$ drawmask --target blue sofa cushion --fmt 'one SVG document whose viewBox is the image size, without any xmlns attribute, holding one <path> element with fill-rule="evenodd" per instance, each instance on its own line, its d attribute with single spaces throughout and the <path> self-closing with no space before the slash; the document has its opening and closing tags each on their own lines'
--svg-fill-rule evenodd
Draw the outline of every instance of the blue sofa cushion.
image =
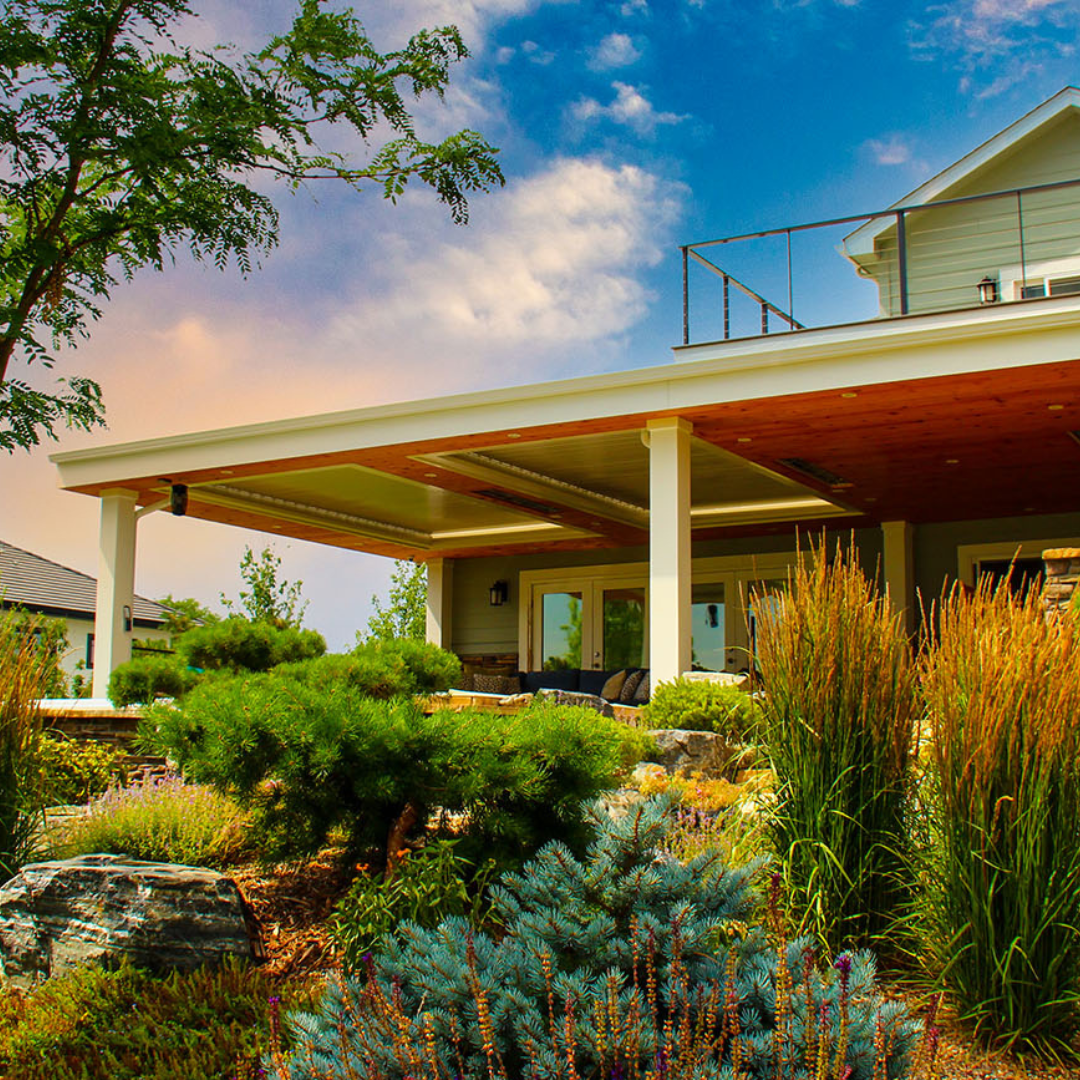
<svg viewBox="0 0 1080 1080">
<path fill-rule="evenodd" d="M 570 691 L 579 691 L 580 670 L 576 669 L 564 669 L 562 670 L 528 672 L 523 675 L 522 682 L 522 691 L 533 693 L 541 689 L 554 689 Z"/>
</svg>

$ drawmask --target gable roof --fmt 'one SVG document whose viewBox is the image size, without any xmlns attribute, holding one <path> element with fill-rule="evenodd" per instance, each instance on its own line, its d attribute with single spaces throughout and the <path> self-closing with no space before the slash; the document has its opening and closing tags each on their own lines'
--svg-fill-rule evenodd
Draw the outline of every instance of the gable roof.
<svg viewBox="0 0 1080 1080">
<path fill-rule="evenodd" d="M 1080 109 L 1080 88 L 1067 86 L 1047 100 L 891 205 L 889 209 L 925 204 L 947 196 L 948 191 L 1021 142 L 1050 120 L 1071 109 Z M 849 258 L 872 254 L 877 237 L 895 226 L 894 217 L 887 216 L 873 219 L 849 234 L 842 242 L 843 254 Z"/>
<path fill-rule="evenodd" d="M 95 611 L 97 582 L 92 577 L 41 557 L 0 540 L 0 607 L 21 606 L 33 611 L 82 615 L 92 619 Z M 135 595 L 133 606 L 134 622 L 144 625 L 160 625 L 168 615 L 168 610 L 158 602 Z"/>
</svg>

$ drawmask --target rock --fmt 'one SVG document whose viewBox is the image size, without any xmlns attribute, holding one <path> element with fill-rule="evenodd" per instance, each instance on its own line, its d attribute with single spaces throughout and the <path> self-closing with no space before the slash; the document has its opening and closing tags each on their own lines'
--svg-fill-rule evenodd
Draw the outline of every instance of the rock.
<svg viewBox="0 0 1080 1080">
<path fill-rule="evenodd" d="M 622 818 L 631 810 L 644 801 L 644 796 L 634 788 L 621 788 L 606 793 L 599 797 L 598 801 L 601 807 L 613 818 L 617 820 Z"/>
<path fill-rule="evenodd" d="M 750 680 L 748 675 L 744 673 L 739 674 L 724 672 L 692 671 L 683 673 L 682 679 L 688 682 L 697 683 L 714 683 L 726 686 L 730 686 L 741 691 L 748 691 L 750 686 Z"/>
<path fill-rule="evenodd" d="M 231 878 L 210 870 L 165 863 L 142 862 L 104 853 L 29 865 L 0 888 L 0 976 L 16 986 L 25 987 L 89 962 L 109 964 L 126 957 L 135 965 L 153 970 L 190 969 L 206 964 L 218 964 L 228 956 L 250 959 L 263 959 L 256 921 Z"/>
<path fill-rule="evenodd" d="M 699 773 L 705 777 L 720 775 L 728 761 L 731 751 L 726 741 L 719 735 L 712 732 L 675 729 L 650 730 L 649 735 L 654 738 L 658 749 L 657 761 L 670 773 Z"/>
<path fill-rule="evenodd" d="M 611 704 L 599 696 L 585 693 L 555 689 L 544 688 L 537 691 L 535 695 L 536 700 L 552 701 L 560 705 L 572 706 L 589 708 L 609 718 L 614 718 L 615 714 Z"/>
<path fill-rule="evenodd" d="M 630 778 L 630 784 L 635 788 L 640 788 L 642 784 L 649 780 L 666 780 L 669 775 L 668 770 L 662 765 L 651 762 L 640 762 L 634 769 Z"/>
<path fill-rule="evenodd" d="M 504 707 L 522 708 L 526 707 L 532 703 L 534 696 L 532 693 L 521 693 L 508 696 L 499 704 Z"/>
</svg>

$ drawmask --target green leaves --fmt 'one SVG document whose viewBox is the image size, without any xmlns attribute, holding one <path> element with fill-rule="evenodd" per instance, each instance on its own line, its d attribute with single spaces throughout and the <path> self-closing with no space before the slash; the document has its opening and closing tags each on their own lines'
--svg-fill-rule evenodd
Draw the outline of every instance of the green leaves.
<svg viewBox="0 0 1080 1080">
<path fill-rule="evenodd" d="M 278 213 L 271 200 L 252 185 L 264 171 L 295 187 L 330 179 L 361 189 L 373 185 L 394 200 L 413 177 L 433 189 L 458 223 L 467 221 L 467 195 L 503 184 L 495 149 L 474 132 L 462 131 L 434 144 L 418 140 L 402 91 L 442 96 L 452 65 L 469 55 L 455 27 L 422 30 L 403 49 L 382 54 L 373 47 L 352 11 L 329 12 L 316 0 L 301 0 L 291 28 L 251 55 L 224 48 L 204 53 L 173 42 L 171 31 L 191 10 L 184 0 L 12 0 L 0 18 L 0 391 L 0 448 L 35 446 L 42 434 L 55 439 L 58 421 L 85 429 L 103 423 L 100 392 L 89 380 L 74 380 L 60 396 L 5 383 L 12 360 L 49 362 L 50 348 L 74 344 L 100 314 L 94 302 L 144 266 L 160 270 L 180 251 L 247 274 L 278 244 Z M 325 126 L 345 124 L 357 135 L 369 155 L 353 158 L 321 148 L 319 138 Z M 395 136 L 382 147 L 370 147 L 369 139 L 384 126 Z"/>
</svg>

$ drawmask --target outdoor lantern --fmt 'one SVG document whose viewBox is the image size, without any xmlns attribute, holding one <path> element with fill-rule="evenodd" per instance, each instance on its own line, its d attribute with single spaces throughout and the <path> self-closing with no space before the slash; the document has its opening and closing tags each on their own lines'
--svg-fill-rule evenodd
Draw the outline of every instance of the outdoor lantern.
<svg viewBox="0 0 1080 1080">
<path fill-rule="evenodd" d="M 131 632 L 133 623 L 132 616 L 132 610 L 130 606 L 124 605 L 122 609 L 123 626 L 124 632 Z"/>
<path fill-rule="evenodd" d="M 187 485 L 181 484 L 172 484 L 170 488 L 170 509 L 173 515 L 178 516 L 185 516 L 188 505 L 188 489 Z"/>
<path fill-rule="evenodd" d="M 493 583 L 489 590 L 489 601 L 491 606 L 502 606 L 508 599 L 508 587 L 507 582 L 499 580 Z"/>
<path fill-rule="evenodd" d="M 987 275 L 978 284 L 979 295 L 981 304 L 989 304 L 996 303 L 999 298 L 997 281 Z"/>
</svg>

